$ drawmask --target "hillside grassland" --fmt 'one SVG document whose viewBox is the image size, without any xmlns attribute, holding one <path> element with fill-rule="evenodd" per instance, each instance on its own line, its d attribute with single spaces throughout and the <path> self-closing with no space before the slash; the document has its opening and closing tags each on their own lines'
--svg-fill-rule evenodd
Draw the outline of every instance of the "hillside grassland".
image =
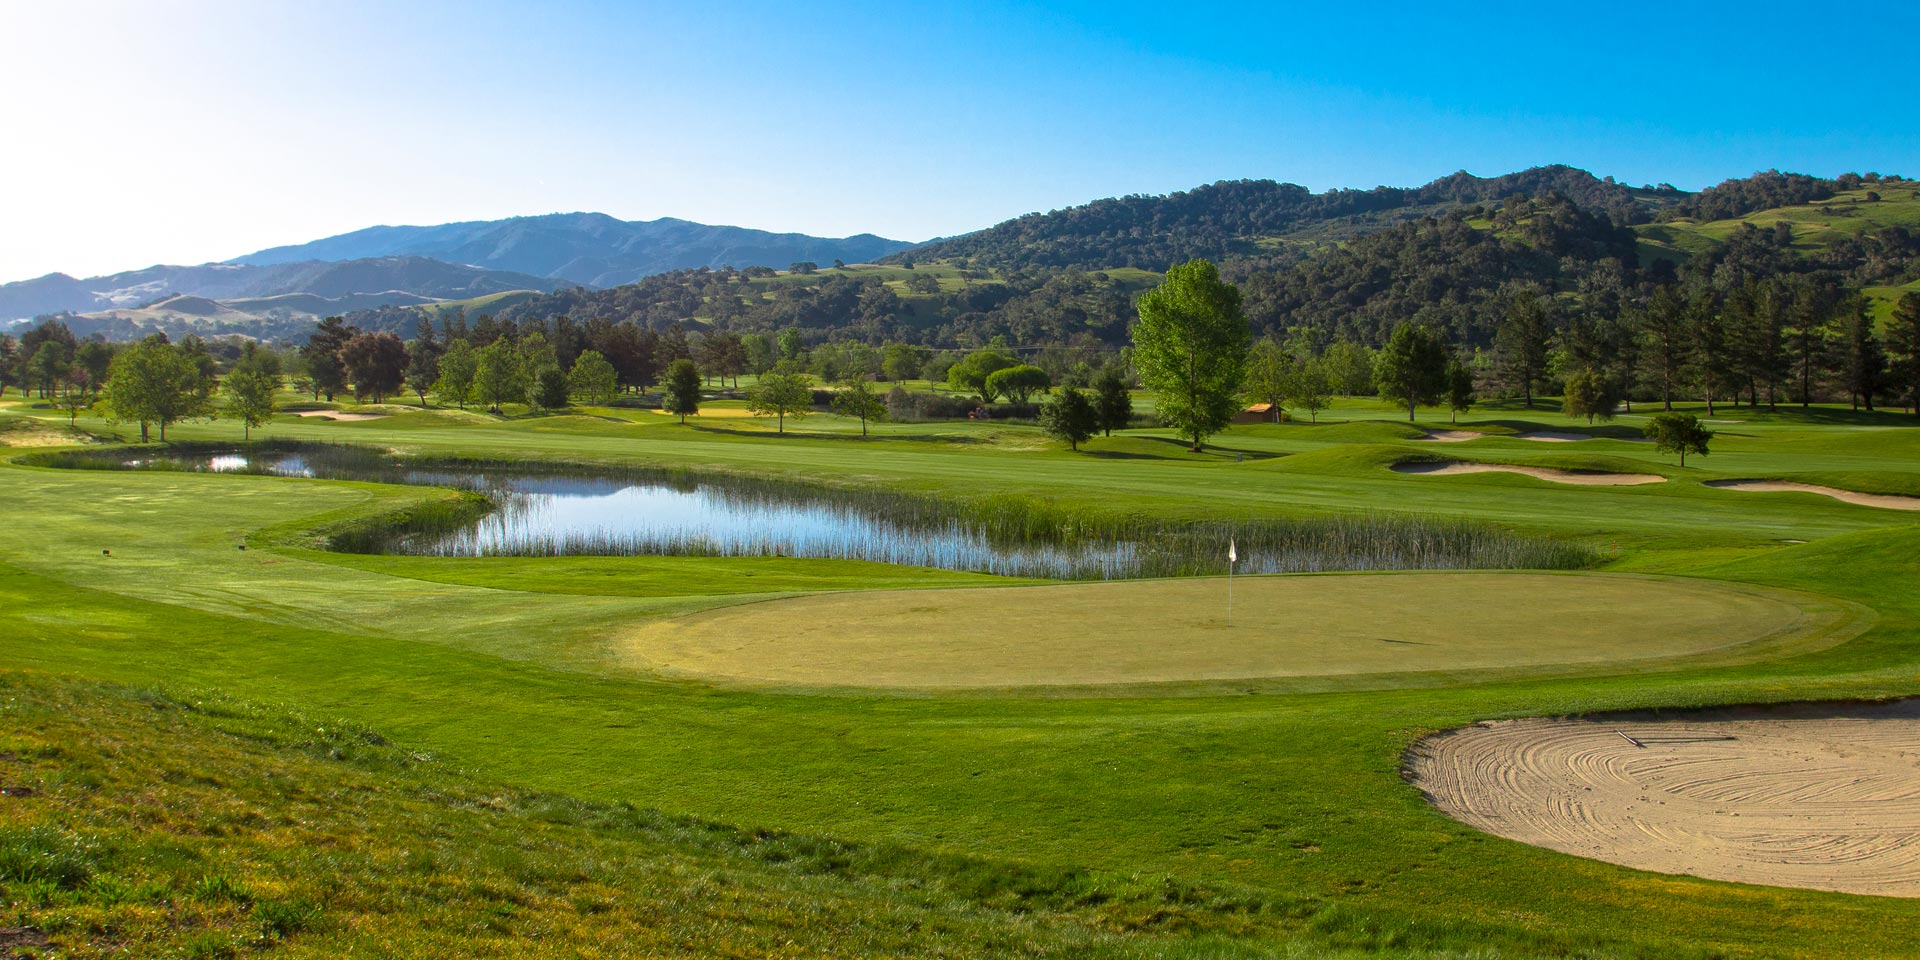
<svg viewBox="0 0 1920 960">
<path fill-rule="evenodd" d="M 1689 217 L 1633 227 L 1640 238 L 1641 262 L 1646 265 L 1661 256 L 1679 263 L 1694 255 L 1715 249 L 1736 231 L 1748 226 L 1769 230 L 1779 223 L 1789 224 L 1793 248 L 1804 253 L 1817 250 L 1841 238 L 1891 227 L 1920 229 L 1920 194 L 1911 183 L 1877 185 L 1838 193 L 1830 199 L 1803 204 L 1759 210 L 1737 218 L 1700 222 Z M 1879 200 L 1868 200 L 1869 192 L 1877 192 Z"/>
<path fill-rule="evenodd" d="M 1640 420 L 1598 425 L 1496 402 L 1451 423 L 1427 410 L 1413 428 L 1376 400 L 1337 400 L 1318 423 L 1235 427 L 1197 456 L 1161 429 L 1124 430 L 1073 453 L 1027 426 L 999 423 L 880 424 L 862 441 L 857 422 L 820 414 L 773 436 L 771 423 L 729 416 L 675 420 L 624 407 L 506 418 L 389 405 L 381 419 L 329 422 L 281 416 L 255 437 L 353 443 L 400 454 L 773 476 L 987 503 L 1031 503 L 1062 516 L 1230 520 L 1418 512 L 1575 541 L 1599 552 L 1599 574 L 1485 575 L 1430 601 L 1456 609 L 1611 609 L 1625 642 L 1657 645 L 1661 584 L 1785 596 L 1852 613 L 1850 637 L 1729 656 L 1481 675 L 1434 665 L 1344 686 L 1312 679 L 1058 692 L 755 688 L 654 672 L 631 656 L 632 633 L 672 619 L 807 603 L 807 628 L 831 637 L 836 595 L 884 607 L 895 589 L 924 591 L 949 607 L 938 630 L 993 636 L 1010 584 L 983 575 L 798 558 L 604 557 L 460 559 L 329 553 L 312 533 L 453 496 L 435 488 L 238 475 L 38 467 L 39 446 L 0 465 L 0 661 L 9 669 L 1 775 L 37 792 L 0 801 L 0 880 L 15 920 L 83 956 L 134 943 L 147 953 L 188 955 L 199 936 L 296 955 L 459 952 L 486 955 L 664 954 L 804 955 L 1421 956 L 1744 957 L 1891 956 L 1906 952 L 1920 902 L 1741 885 L 1641 872 L 1493 838 L 1448 820 L 1399 777 L 1402 753 L 1420 735 L 1478 719 L 1920 693 L 1920 516 L 1813 496 L 1717 490 L 1703 480 L 1765 477 L 1920 495 L 1920 435 L 1899 412 L 1720 408 L 1712 454 L 1678 464 L 1632 436 Z M 1573 487 L 1515 475 L 1408 476 L 1387 468 L 1414 457 L 1655 473 L 1667 482 L 1639 487 Z M 1329 584 L 1319 618 L 1415 602 L 1417 575 L 1262 579 L 1298 590 Z M 46 847 L 84 867 L 71 884 L 22 880 L 5 857 Z M 177 424 L 170 440 L 238 443 L 238 424 Z M 9 398 L 0 422 L 64 427 L 64 415 Z M 778 617 L 741 625 L 725 642 L 777 642 Z M 134 821 L 124 797 L 162 796 L 162 811 Z M 1596 435 L 1572 444 L 1518 439 L 1536 429 Z M 1489 434 L 1461 444 L 1417 439 L 1447 427 Z M 126 429 L 82 416 L 81 430 L 108 440 Z M 903 643 L 939 631 L 899 627 Z"/>
</svg>

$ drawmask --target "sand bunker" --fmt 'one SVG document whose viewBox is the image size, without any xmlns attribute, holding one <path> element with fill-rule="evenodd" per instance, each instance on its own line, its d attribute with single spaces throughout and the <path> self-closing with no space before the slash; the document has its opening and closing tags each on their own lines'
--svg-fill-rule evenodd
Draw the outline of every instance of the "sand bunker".
<svg viewBox="0 0 1920 960">
<path fill-rule="evenodd" d="M 1450 430 L 1429 431 L 1424 437 L 1411 438 L 1416 441 L 1443 442 L 1462 442 L 1483 438 L 1486 434 L 1468 431 Z"/>
<path fill-rule="evenodd" d="M 1801 492 L 1818 494 L 1853 504 L 1894 510 L 1920 510 L 1920 497 L 1893 495 L 1871 494 L 1797 482 L 1740 479 L 1704 481 L 1706 486 L 1723 489 L 1732 489 L 1753 492 Z"/>
<path fill-rule="evenodd" d="M 1435 805 L 1464 824 L 1514 840 L 1641 869 L 1741 882 L 1920 898 L 1920 699 L 1848 708 L 1814 705 L 1717 711 L 1664 719 L 1531 719 L 1481 724 L 1425 739 L 1410 752 L 1411 776 Z"/>
<path fill-rule="evenodd" d="M 1514 439 L 1544 442 L 1576 442 L 1594 439 L 1591 435 L 1550 431 L 1531 431 L 1513 435 Z"/>
<path fill-rule="evenodd" d="M 325 410 L 317 410 L 313 411 L 301 411 L 296 414 L 303 418 L 317 418 L 336 421 L 360 421 L 381 419 L 388 415 L 383 414 L 353 413 Z"/>
<path fill-rule="evenodd" d="M 1559 483 L 1596 486 L 1629 486 L 1665 482 L 1665 478 L 1657 475 L 1575 471 L 1538 467 L 1453 461 L 1449 462 L 1402 462 L 1390 466 L 1393 471 L 1406 474 L 1443 476 L 1482 473 L 1514 473 Z"/>
</svg>

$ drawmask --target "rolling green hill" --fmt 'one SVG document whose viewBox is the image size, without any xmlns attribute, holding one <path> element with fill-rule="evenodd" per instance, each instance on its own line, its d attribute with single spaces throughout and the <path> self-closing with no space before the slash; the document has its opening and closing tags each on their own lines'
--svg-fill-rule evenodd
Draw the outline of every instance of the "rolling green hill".
<svg viewBox="0 0 1920 960">
<path fill-rule="evenodd" d="M 1737 218 L 1703 221 L 1687 218 L 1636 226 L 1643 265 L 1661 256 L 1679 263 L 1699 253 L 1722 249 L 1735 234 L 1748 228 L 1771 231 L 1780 229 L 1782 224 L 1791 232 L 1791 248 L 1806 255 L 1821 252 L 1856 235 L 1894 228 L 1920 230 L 1920 186 L 1909 184 L 1879 185 L 1842 192 L 1827 200 L 1759 210 Z"/>
</svg>

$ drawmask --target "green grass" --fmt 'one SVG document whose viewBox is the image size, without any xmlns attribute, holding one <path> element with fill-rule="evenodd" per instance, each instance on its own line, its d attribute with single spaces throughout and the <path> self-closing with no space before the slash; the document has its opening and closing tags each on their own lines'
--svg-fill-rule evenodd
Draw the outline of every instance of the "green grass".
<svg viewBox="0 0 1920 960">
<path fill-rule="evenodd" d="M 1792 475 L 1908 489 L 1920 478 L 1920 435 L 1901 414 L 1721 408 L 1713 453 L 1681 468 L 1646 445 L 1608 439 L 1551 445 L 1496 436 L 1463 444 L 1421 444 L 1385 404 L 1340 399 L 1319 424 L 1236 427 L 1198 456 L 1161 430 L 1126 431 L 1074 455 L 1028 428 L 994 424 L 883 425 L 868 441 L 840 417 L 810 417 L 782 439 L 751 423 L 586 416 L 467 420 L 422 410 L 359 423 L 274 422 L 268 437 L 352 442 L 429 455 L 727 470 L 962 498 L 1025 497 L 1067 512 L 1212 520 L 1409 513 L 1488 522 L 1597 547 L 1613 568 L 1797 591 L 1872 610 L 1873 622 L 1855 640 L 1764 659 L 1570 677 L 1448 677 L 1389 690 L 1267 686 L 1097 698 L 768 693 L 658 676 L 633 663 L 622 640 L 633 626 L 735 603 L 847 588 L 956 586 L 979 577 L 817 562 L 663 558 L 478 561 L 318 554 L 301 532 L 433 500 L 436 491 L 247 476 L 71 471 L 1 464 L 0 663 L 74 680 L 15 679 L 36 719 L 0 728 L 30 749 L 180 759 L 74 768 L 72 782 L 26 804 L 0 800 L 0 823 L 62 830 L 105 851 L 90 869 L 128 889 L 179 891 L 222 871 L 254 904 L 159 893 L 109 922 L 93 895 L 4 881 L 17 918 L 69 944 L 104 943 L 107 925 L 132 942 L 184 953 L 192 936 L 255 936 L 261 906 L 296 927 L 301 897 L 321 905 L 317 921 L 273 949 L 324 955 L 392 935 L 402 952 L 555 955 L 628 937 L 642 953 L 1092 954 L 1196 956 L 1443 953 L 1488 957 L 1884 956 L 1907 952 L 1916 903 L 1652 875 L 1483 836 L 1437 814 L 1398 775 L 1402 751 L 1423 733 L 1482 718 L 1759 701 L 1920 693 L 1920 597 L 1911 588 L 1920 517 L 1812 498 L 1712 490 L 1701 479 Z M 710 862 L 669 836 L 637 847 L 542 825 L 545 802 L 574 811 L 637 811 L 853 851 L 796 876 L 736 851 Z M 280 729 L 220 741 L 223 719 L 145 706 L 97 683 L 166 688 L 375 730 L 401 754 L 438 757 L 432 770 L 356 766 Z M 1385 469 L 1396 458 L 1433 454 L 1520 463 L 1604 462 L 1671 478 L 1646 488 L 1573 488 L 1514 477 L 1404 478 Z M 207 808 L 189 804 L 141 841 L 126 797 L 157 790 L 265 821 L 189 834 Z M 1498 403 L 1464 417 L 1461 428 L 1585 430 L 1557 414 Z M 308 793 L 366 803 L 371 815 L 302 830 Z M 487 926 L 501 902 L 529 917 L 510 946 Z M 237 424 L 180 424 L 169 436 L 233 442 Z M 114 849 L 198 850 L 174 868 Z M 403 866 L 417 848 L 451 865 L 421 878 Z M 993 591 L 981 591 L 969 617 L 994 630 Z M 246 756 L 218 761 L 194 744 L 211 737 Z M 0 416 L 54 418 L 9 399 Z M 691 884 L 712 863 L 726 883 Z M 953 865 L 904 874 L 898 861 Z M 352 842 L 296 844 L 335 831 Z M 1027 909 L 1005 890 L 1039 890 Z M 576 880 L 541 880 L 553 862 Z"/>
<path fill-rule="evenodd" d="M 1640 263 L 1647 265 L 1660 258 L 1680 263 L 1694 255 L 1715 250 L 1737 231 L 1749 226 L 1771 231 L 1779 223 L 1789 224 L 1794 249 L 1804 254 L 1814 252 L 1842 239 L 1891 227 L 1920 228 L 1920 192 L 1912 183 L 1872 185 L 1841 193 L 1828 200 L 1758 211 L 1739 218 L 1703 222 L 1687 219 L 1635 226 Z M 1864 288 L 1872 300 L 1876 318 L 1888 315 L 1901 294 L 1920 288 L 1910 283 L 1904 287 L 1882 286 Z M 1882 199 L 1869 202 L 1866 194 L 1876 191 Z"/>
</svg>

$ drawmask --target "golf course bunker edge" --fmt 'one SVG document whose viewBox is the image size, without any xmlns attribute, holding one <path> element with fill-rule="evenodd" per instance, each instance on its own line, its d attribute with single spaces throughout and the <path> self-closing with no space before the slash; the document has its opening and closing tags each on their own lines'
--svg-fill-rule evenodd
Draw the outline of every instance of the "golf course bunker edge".
<svg viewBox="0 0 1920 960">
<path fill-rule="evenodd" d="M 1622 574 L 1439 572 L 1238 577 L 1232 582 L 1232 623 L 1225 577 L 1074 583 L 1052 585 L 824 593 L 732 605 L 627 627 L 617 640 L 629 665 L 654 674 L 763 686 L 946 690 L 1153 684 L 1181 682 L 1503 671 L 1570 672 L 1661 669 L 1657 661 L 1703 656 L 1755 660 L 1829 646 L 1854 634 L 1864 615 L 1853 606 L 1800 593 L 1697 580 Z"/>
<path fill-rule="evenodd" d="M 1920 698 L 1872 704 L 1807 704 L 1571 719 L 1535 718 L 1482 723 L 1426 737 L 1408 750 L 1406 774 L 1436 807 L 1461 823 L 1507 839 L 1638 869 L 1730 881 L 1883 896 L 1920 897 Z"/>
</svg>

